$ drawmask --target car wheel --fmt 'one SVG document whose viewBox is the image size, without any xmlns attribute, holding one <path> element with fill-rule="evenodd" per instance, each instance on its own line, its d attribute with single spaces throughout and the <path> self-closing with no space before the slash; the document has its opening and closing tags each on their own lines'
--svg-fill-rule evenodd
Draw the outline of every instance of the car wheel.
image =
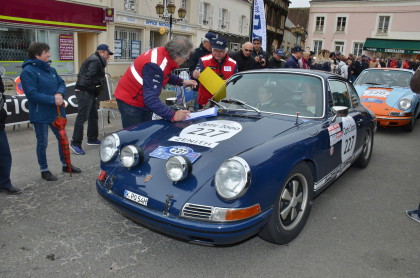
<svg viewBox="0 0 420 278">
<path fill-rule="evenodd" d="M 403 126 L 403 130 L 407 132 L 409 132 L 413 131 L 415 121 L 415 117 L 414 115 L 416 114 L 414 114 L 411 119 L 409 124 L 405 126 Z"/>
<path fill-rule="evenodd" d="M 360 168 L 364 168 L 368 165 L 371 158 L 372 153 L 373 149 L 373 132 L 372 127 L 368 127 L 366 130 L 366 134 L 364 143 L 362 151 L 355 163 L 355 166 Z"/>
<path fill-rule="evenodd" d="M 287 177 L 278 196 L 277 197 L 274 206 L 274 210 L 267 224 L 259 234 L 260 237 L 267 241 L 277 244 L 286 244 L 293 240 L 302 230 L 308 218 L 311 209 L 313 194 L 313 178 L 312 173 L 306 163 L 300 163 L 294 167 Z"/>
</svg>

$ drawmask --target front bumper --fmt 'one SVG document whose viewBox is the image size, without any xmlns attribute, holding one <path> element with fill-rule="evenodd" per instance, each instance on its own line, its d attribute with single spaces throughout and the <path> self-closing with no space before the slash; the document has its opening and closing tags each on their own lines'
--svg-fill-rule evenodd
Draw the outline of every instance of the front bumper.
<svg viewBox="0 0 420 278">
<path fill-rule="evenodd" d="M 193 220 L 184 218 L 174 215 L 165 216 L 162 211 L 158 211 L 142 206 L 113 193 L 112 190 L 105 189 L 97 179 L 96 187 L 99 194 L 115 208 L 117 208 L 121 213 L 146 226 L 153 229 L 175 237 L 189 241 L 207 244 L 218 245 L 223 245 L 236 243 L 246 239 L 258 233 L 267 222 L 271 214 L 273 209 L 270 208 L 253 217 L 242 221 L 218 223 Z"/>
<path fill-rule="evenodd" d="M 377 122 L 378 126 L 404 126 L 410 124 L 412 117 L 385 117 L 377 116 L 376 114 Z"/>
</svg>

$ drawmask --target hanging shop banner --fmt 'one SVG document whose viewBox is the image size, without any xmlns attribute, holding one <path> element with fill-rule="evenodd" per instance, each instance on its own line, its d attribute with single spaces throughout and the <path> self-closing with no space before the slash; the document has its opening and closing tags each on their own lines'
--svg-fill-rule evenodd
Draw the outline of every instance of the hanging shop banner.
<svg viewBox="0 0 420 278">
<path fill-rule="evenodd" d="M 122 40 L 120 39 L 115 39 L 114 42 L 114 57 L 122 57 Z"/>
<path fill-rule="evenodd" d="M 25 95 L 5 95 L 6 101 L 4 107 L 8 115 L 6 119 L 6 125 L 22 124 L 29 122 L 29 118 L 28 101 Z M 67 115 L 77 114 L 78 110 L 78 105 L 74 89 L 76 83 L 66 84 L 66 94 L 64 100 L 66 105 L 65 109 Z M 99 95 L 98 99 L 98 103 L 103 100 L 107 100 L 111 99 L 111 96 L 107 86 L 105 86 L 103 92 Z"/>
<path fill-rule="evenodd" d="M 138 58 L 136 57 L 140 56 L 141 52 L 141 41 L 136 40 L 132 40 L 131 43 L 131 58 Z"/>
<path fill-rule="evenodd" d="M 59 37 L 59 57 L 60 61 L 73 61 L 74 59 L 74 40 L 73 35 L 69 34 L 60 34 Z"/>
<path fill-rule="evenodd" d="M 254 2 L 253 29 L 253 33 L 252 37 L 254 38 L 254 37 L 258 36 L 262 38 L 262 44 L 261 46 L 263 50 L 266 50 L 266 39 L 267 41 L 266 34 L 266 22 L 265 18 L 264 1 L 262 0 L 255 0 Z"/>
<path fill-rule="evenodd" d="M 115 12 L 114 14 L 114 8 L 104 8 L 104 22 L 112 22 L 116 21 L 114 19 Z"/>
</svg>

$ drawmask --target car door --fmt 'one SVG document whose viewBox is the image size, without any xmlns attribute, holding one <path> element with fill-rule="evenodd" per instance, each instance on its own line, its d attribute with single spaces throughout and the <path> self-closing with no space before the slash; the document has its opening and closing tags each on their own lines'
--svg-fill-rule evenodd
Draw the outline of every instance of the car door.
<svg viewBox="0 0 420 278">
<path fill-rule="evenodd" d="M 348 82 L 341 79 L 331 78 L 327 80 L 328 96 L 328 116 L 324 126 L 329 146 L 329 153 L 324 153 L 324 158 L 323 169 L 319 171 L 320 179 L 315 185 L 315 191 L 326 185 L 344 172 L 351 164 L 355 156 L 356 151 L 360 148 L 359 138 L 362 130 L 360 123 L 361 117 L 361 113 L 357 106 L 352 103 L 353 96 L 349 89 Z M 348 108 L 348 117 L 338 117 L 334 119 L 334 115 L 332 112 L 332 106 L 344 106 Z"/>
</svg>

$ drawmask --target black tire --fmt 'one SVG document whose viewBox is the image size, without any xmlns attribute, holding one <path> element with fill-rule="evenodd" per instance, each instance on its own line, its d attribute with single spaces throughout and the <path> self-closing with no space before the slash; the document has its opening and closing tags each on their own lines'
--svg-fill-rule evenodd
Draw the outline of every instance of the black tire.
<svg viewBox="0 0 420 278">
<path fill-rule="evenodd" d="M 273 213 L 270 217 L 269 221 L 259 234 L 260 237 L 265 240 L 277 244 L 286 244 L 293 240 L 302 230 L 307 220 L 311 210 L 313 194 L 313 176 L 311 171 L 307 164 L 302 162 L 295 166 L 290 172 L 281 188 L 281 190 L 275 201 Z"/>
<path fill-rule="evenodd" d="M 372 155 L 373 149 L 373 142 L 374 136 L 372 127 L 371 126 L 367 128 L 366 132 L 365 139 L 362 149 L 362 151 L 358 158 L 355 162 L 354 165 L 359 168 L 366 168 L 368 165 L 370 161 Z"/>
<path fill-rule="evenodd" d="M 404 126 L 403 125 L 403 130 L 407 132 L 412 132 L 414 127 L 415 119 L 415 115 L 414 117 L 415 113 L 412 117 L 412 118 L 409 124 Z"/>
</svg>

